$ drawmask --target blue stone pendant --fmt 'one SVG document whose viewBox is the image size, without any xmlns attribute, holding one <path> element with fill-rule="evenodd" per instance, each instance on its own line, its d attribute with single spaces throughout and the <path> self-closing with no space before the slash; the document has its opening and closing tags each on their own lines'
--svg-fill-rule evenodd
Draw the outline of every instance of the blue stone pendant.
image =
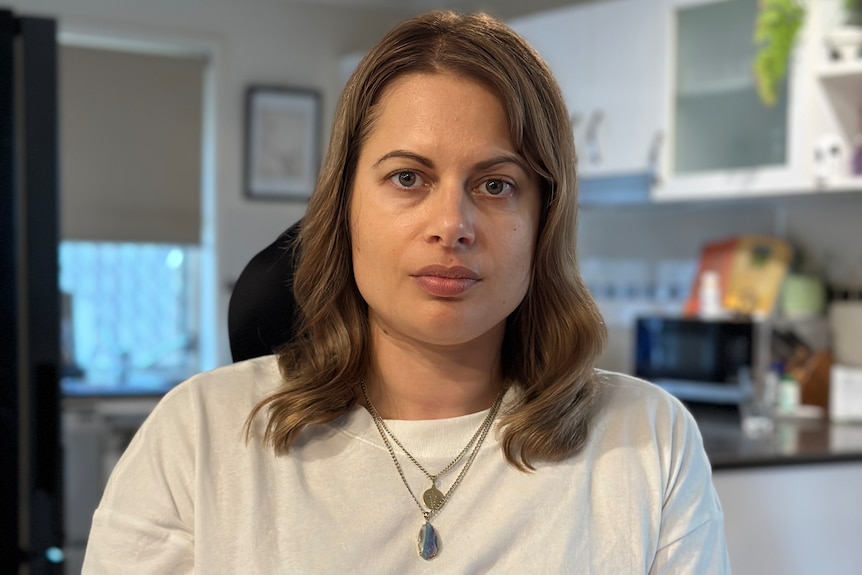
<svg viewBox="0 0 862 575">
<path fill-rule="evenodd" d="M 418 539 L 418 552 L 421 557 L 426 560 L 432 559 L 439 553 L 439 544 L 438 535 L 436 531 L 428 521 L 420 528 Z"/>
</svg>

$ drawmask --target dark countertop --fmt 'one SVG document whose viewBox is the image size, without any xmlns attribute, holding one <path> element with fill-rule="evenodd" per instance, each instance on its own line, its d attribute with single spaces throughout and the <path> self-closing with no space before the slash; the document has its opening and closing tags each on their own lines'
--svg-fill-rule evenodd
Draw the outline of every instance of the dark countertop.
<svg viewBox="0 0 862 575">
<path fill-rule="evenodd" d="M 704 442 L 704 447 L 715 471 L 719 470 L 772 466 L 846 462 L 850 461 L 862 463 L 862 423 L 832 423 L 824 418 L 776 418 L 774 428 L 771 432 L 756 437 L 748 436 L 743 432 L 737 411 L 730 409 L 688 405 L 698 423 Z"/>
</svg>

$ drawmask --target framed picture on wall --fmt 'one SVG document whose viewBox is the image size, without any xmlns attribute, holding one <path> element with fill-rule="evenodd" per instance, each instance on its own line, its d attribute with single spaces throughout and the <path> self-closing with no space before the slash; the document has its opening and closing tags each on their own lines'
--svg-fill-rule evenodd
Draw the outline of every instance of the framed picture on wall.
<svg viewBox="0 0 862 575">
<path fill-rule="evenodd" d="M 250 86 L 246 93 L 246 118 L 245 185 L 246 195 L 252 198 L 273 199 L 308 199 L 314 188 L 319 168 L 320 94 L 315 90 L 267 86 Z"/>
</svg>

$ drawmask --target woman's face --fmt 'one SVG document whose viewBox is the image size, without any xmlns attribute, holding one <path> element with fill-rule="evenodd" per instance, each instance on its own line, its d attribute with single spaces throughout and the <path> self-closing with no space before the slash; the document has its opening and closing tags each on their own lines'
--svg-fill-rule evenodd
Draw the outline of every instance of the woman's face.
<svg viewBox="0 0 862 575">
<path fill-rule="evenodd" d="M 402 341 L 445 346 L 484 340 L 492 344 L 502 340 L 506 317 L 520 304 L 528 288 L 541 204 L 538 177 L 516 151 L 509 137 L 506 113 L 500 100 L 482 85 L 468 78 L 447 73 L 405 74 L 388 87 L 381 96 L 374 125 L 360 153 L 350 203 L 350 220 L 355 281 L 368 306 L 371 330 Z"/>
</svg>

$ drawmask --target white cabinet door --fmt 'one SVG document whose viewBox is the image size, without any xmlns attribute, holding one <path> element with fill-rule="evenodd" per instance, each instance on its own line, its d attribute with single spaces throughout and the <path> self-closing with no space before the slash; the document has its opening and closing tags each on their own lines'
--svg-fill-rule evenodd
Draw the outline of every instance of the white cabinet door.
<svg viewBox="0 0 862 575">
<path fill-rule="evenodd" d="M 861 573 L 862 553 L 858 538 L 862 525 L 862 498 L 859 494 L 859 487 L 862 483 L 862 465 L 858 462 L 837 462 L 723 470 L 713 472 L 713 479 L 724 513 L 726 539 L 732 568 L 734 575 L 757 575 L 770 574 L 793 575 Z"/>
<path fill-rule="evenodd" d="M 810 33 L 809 26 L 803 27 L 791 59 L 786 98 L 774 108 L 768 108 L 757 100 L 752 66 L 755 50 L 753 39 L 758 0 L 663 0 L 668 60 L 666 100 L 669 136 L 663 159 L 661 184 L 655 188 L 653 198 L 659 201 L 741 197 L 775 194 L 782 195 L 811 191 L 809 126 L 810 120 L 811 70 L 808 46 Z"/>
<path fill-rule="evenodd" d="M 656 152 L 654 148 L 664 130 L 664 55 L 664 31 L 659 0 L 602 0 L 575 5 L 514 20 L 509 24 L 532 44 L 548 63 L 560 84 L 572 120 L 579 157 L 580 176 L 614 175 L 648 170 Z"/>
<path fill-rule="evenodd" d="M 588 15 L 592 10 L 588 8 L 568 8 L 535 14 L 509 23 L 519 33 L 536 49 L 552 70 L 563 93 L 576 136 L 582 135 L 586 120 L 592 109 L 593 73 L 594 62 L 589 49 L 591 35 Z M 578 150 L 580 155 L 581 149 L 579 145 Z"/>
</svg>

